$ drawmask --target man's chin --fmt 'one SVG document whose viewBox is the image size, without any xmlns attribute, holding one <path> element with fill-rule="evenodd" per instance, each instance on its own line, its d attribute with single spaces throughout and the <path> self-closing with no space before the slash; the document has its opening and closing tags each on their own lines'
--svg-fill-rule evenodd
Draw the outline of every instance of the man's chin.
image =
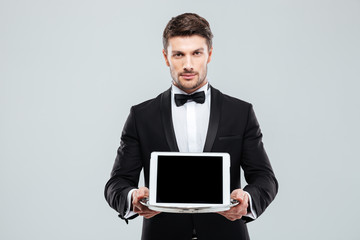
<svg viewBox="0 0 360 240">
<path fill-rule="evenodd" d="M 200 85 L 196 84 L 194 85 L 181 85 L 179 88 L 184 91 L 186 92 L 190 92 L 195 91 L 198 87 Z"/>
<path fill-rule="evenodd" d="M 198 79 L 194 80 L 196 79 L 190 81 L 182 80 L 179 81 L 179 79 L 175 82 L 174 80 L 176 86 L 182 90 L 188 93 L 190 93 L 200 88 L 201 85 L 205 85 L 203 84 L 205 80 L 198 82 Z"/>
</svg>

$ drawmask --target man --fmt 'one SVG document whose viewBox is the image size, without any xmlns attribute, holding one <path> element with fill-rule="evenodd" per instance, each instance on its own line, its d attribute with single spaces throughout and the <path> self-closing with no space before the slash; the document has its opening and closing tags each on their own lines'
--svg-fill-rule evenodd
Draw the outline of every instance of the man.
<svg viewBox="0 0 360 240">
<path fill-rule="evenodd" d="M 246 223 L 259 217 L 274 198 L 278 189 L 278 185 L 262 143 L 262 135 L 251 104 L 223 94 L 208 83 L 207 76 L 207 65 L 210 61 L 212 56 L 212 34 L 208 22 L 203 18 L 195 14 L 185 13 L 170 20 L 163 33 L 163 53 L 166 64 L 170 69 L 172 80 L 172 87 L 155 98 L 132 107 L 122 133 L 120 145 L 110 178 L 105 188 L 105 196 L 110 206 L 119 212 L 119 216 L 127 221 L 139 215 L 144 217 L 143 222 L 142 239 L 147 240 L 153 239 L 160 240 L 182 240 L 197 239 L 213 240 L 249 239 Z M 138 202 L 143 198 L 148 197 L 150 153 L 154 151 L 207 152 L 228 152 L 231 157 L 231 198 L 239 201 L 239 205 L 227 211 L 215 213 L 185 214 L 163 213 L 152 211 Z M 144 168 L 145 187 L 138 188 L 139 173 Z M 240 166 L 244 171 L 245 178 L 248 184 L 242 189 L 240 185 Z"/>
</svg>

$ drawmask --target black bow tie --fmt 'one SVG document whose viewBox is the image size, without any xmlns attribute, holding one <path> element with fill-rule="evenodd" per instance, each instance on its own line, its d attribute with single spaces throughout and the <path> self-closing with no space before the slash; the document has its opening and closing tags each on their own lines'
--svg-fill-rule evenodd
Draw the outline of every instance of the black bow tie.
<svg viewBox="0 0 360 240">
<path fill-rule="evenodd" d="M 192 100 L 198 103 L 199 103 L 203 104 L 205 101 L 205 95 L 204 91 L 202 91 L 190 95 L 180 94 L 175 94 L 175 102 L 177 107 L 184 105 L 188 100 Z"/>
</svg>

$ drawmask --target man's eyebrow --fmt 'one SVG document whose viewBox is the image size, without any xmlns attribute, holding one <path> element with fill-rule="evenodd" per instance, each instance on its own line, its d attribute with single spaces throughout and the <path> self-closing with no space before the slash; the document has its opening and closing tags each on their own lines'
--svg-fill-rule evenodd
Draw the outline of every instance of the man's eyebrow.
<svg viewBox="0 0 360 240">
<path fill-rule="evenodd" d="M 194 50 L 195 51 L 193 52 L 204 51 L 204 48 L 201 48 Z"/>
<path fill-rule="evenodd" d="M 178 50 L 174 50 L 173 49 L 172 54 L 183 53 L 183 52 Z"/>
<path fill-rule="evenodd" d="M 194 50 L 191 52 L 195 52 L 204 51 L 204 48 L 199 48 Z M 183 53 L 182 51 L 178 50 L 174 50 L 173 49 L 172 54 Z"/>
</svg>

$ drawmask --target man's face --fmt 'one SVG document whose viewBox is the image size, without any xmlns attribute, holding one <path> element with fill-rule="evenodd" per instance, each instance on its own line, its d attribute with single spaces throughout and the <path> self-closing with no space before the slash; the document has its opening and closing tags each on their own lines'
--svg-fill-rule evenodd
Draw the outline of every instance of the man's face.
<svg viewBox="0 0 360 240">
<path fill-rule="evenodd" d="M 188 93 L 192 93 L 203 86 L 207 83 L 207 65 L 211 59 L 212 49 L 209 50 L 205 38 L 197 35 L 193 35 L 191 36 L 179 36 L 170 38 L 168 42 L 168 48 L 163 52 L 167 66 L 169 66 L 174 85 L 178 87 L 182 90 Z"/>
</svg>

